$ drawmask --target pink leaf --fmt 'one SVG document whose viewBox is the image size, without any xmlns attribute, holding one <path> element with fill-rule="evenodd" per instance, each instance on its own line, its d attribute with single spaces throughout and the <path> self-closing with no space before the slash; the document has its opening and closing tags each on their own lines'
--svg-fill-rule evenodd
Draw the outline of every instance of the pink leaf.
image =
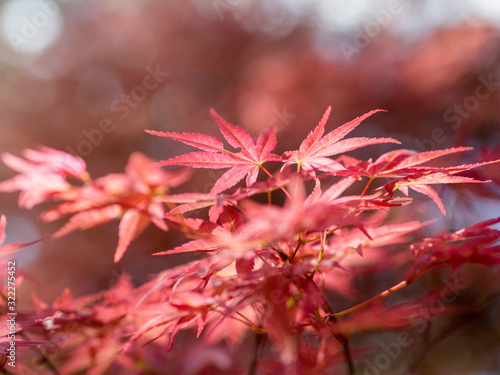
<svg viewBox="0 0 500 375">
<path fill-rule="evenodd" d="M 135 238 L 143 231 L 150 221 L 148 217 L 146 217 L 136 210 L 130 208 L 123 216 L 120 222 L 119 227 L 119 238 L 118 245 L 115 252 L 114 259 L 115 264 L 120 260 L 127 249 L 131 241 Z"/>
<path fill-rule="evenodd" d="M 374 110 L 343 125 L 333 131 L 322 137 L 324 131 L 324 127 L 330 112 L 330 107 L 329 107 L 319 124 L 300 145 L 299 150 L 286 152 L 289 158 L 287 162 L 304 166 L 307 169 L 311 169 L 316 161 L 323 160 L 326 156 L 330 156 L 368 145 L 380 143 L 400 143 L 394 139 L 388 138 L 373 139 L 365 138 L 354 138 L 341 141 L 347 134 L 359 125 L 362 121 L 380 110 Z"/>
<path fill-rule="evenodd" d="M 188 145 L 198 148 L 205 151 L 212 152 L 218 152 L 224 149 L 223 143 L 217 138 L 209 135 L 194 133 L 177 133 L 146 130 L 149 134 L 176 140 Z"/>
<path fill-rule="evenodd" d="M 161 166 L 179 165 L 197 168 L 222 169 L 230 168 L 215 184 L 211 191 L 213 193 L 219 193 L 234 186 L 246 176 L 246 183 L 248 187 L 254 184 L 257 180 L 258 173 L 263 163 L 271 161 L 281 161 L 281 157 L 271 154 L 276 145 L 276 129 L 272 128 L 258 138 L 256 145 L 253 139 L 247 131 L 235 125 L 231 124 L 219 116 L 215 111 L 211 109 L 211 114 L 217 123 L 222 134 L 231 146 L 242 150 L 238 152 L 232 152 L 224 149 L 221 141 L 214 137 L 199 134 L 177 133 L 168 133 L 149 131 L 151 134 L 173 139 L 198 148 L 204 150 L 203 152 L 194 152 L 182 155 L 160 162 Z"/>
<path fill-rule="evenodd" d="M 118 218 L 122 213 L 122 208 L 118 205 L 111 205 L 102 208 L 98 208 L 84 211 L 78 213 L 73 216 L 68 223 L 51 236 L 55 238 L 59 238 L 77 229 L 85 230 Z"/>
<path fill-rule="evenodd" d="M 252 176 L 250 182 L 253 183 L 256 178 L 256 174 L 259 168 L 256 166 L 251 165 L 231 169 L 223 174 L 217 181 L 210 192 L 212 194 L 217 194 L 235 185 L 247 175 Z"/>
<path fill-rule="evenodd" d="M 416 191 L 426 195 L 430 197 L 437 205 L 443 214 L 446 215 L 446 212 L 443 204 L 436 191 L 429 186 L 425 185 L 419 185 L 417 186 L 411 185 L 410 188 Z"/>
<path fill-rule="evenodd" d="M 221 132 L 224 137 L 232 147 L 237 148 L 241 148 L 242 153 L 247 156 L 254 159 L 258 158 L 258 155 L 254 141 L 250 134 L 245 130 L 228 122 L 217 114 L 212 108 L 210 113 L 214 119 L 218 124 Z"/>
</svg>

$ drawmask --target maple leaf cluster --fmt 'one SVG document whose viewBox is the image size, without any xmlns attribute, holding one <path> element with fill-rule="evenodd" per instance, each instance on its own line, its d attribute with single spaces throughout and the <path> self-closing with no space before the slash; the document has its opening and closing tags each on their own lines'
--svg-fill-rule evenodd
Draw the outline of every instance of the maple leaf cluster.
<svg viewBox="0 0 500 375">
<path fill-rule="evenodd" d="M 71 215 L 68 222 L 49 237 L 57 238 L 77 230 L 85 230 L 118 218 L 120 222 L 114 261 L 119 262 L 129 245 L 151 223 L 161 229 L 175 228 L 190 239 L 181 245 L 155 252 L 154 257 L 181 253 L 197 253 L 190 262 L 159 273 L 137 288 L 125 274 L 110 290 L 74 299 L 68 289 L 51 305 L 34 296 L 34 311 L 19 313 L 18 343 L 34 350 L 55 344 L 61 351 L 47 363 L 47 372 L 104 374 L 111 373 L 283 373 L 298 374 L 343 372 L 354 374 L 367 349 L 351 346 L 351 336 L 367 332 L 408 328 L 417 317 L 428 319 L 432 304 L 440 297 L 439 291 L 398 303 L 388 303 L 384 298 L 403 289 L 434 269 L 447 267 L 456 272 L 468 264 L 491 266 L 500 263 L 499 231 L 491 227 L 500 221 L 500 217 L 433 238 L 415 239 L 430 222 L 407 220 L 399 212 L 414 202 L 409 189 L 430 197 L 445 215 L 445 206 L 431 185 L 488 182 L 459 174 L 500 160 L 445 167 L 429 165 L 434 159 L 470 150 L 464 147 L 420 153 L 409 150 L 396 150 L 383 154 L 375 160 L 359 160 L 344 153 L 362 147 L 383 143 L 400 143 L 392 138 L 344 138 L 363 121 L 379 111 L 371 111 L 324 135 L 330 109 L 297 149 L 276 155 L 276 130 L 272 127 L 255 141 L 247 131 L 221 118 L 214 110 L 210 111 L 230 149 L 217 137 L 201 134 L 148 131 L 152 135 L 178 141 L 201 150 L 156 163 L 140 153 L 132 154 L 123 174 L 112 174 L 92 180 L 82 159 L 47 147 L 24 151 L 25 160 L 9 154 L 2 155 L 3 162 L 20 174 L 0 184 L 0 192 L 20 191 L 19 206 L 29 209 L 43 202 L 56 202 L 40 216 L 47 223 Z M 207 193 L 171 193 L 170 189 L 179 186 L 191 176 L 188 169 L 162 171 L 162 165 L 226 170 Z M 359 277 L 399 269 L 400 281 L 365 300 L 355 282 Z M 173 343 L 182 331 L 194 328 L 199 340 L 182 350 Z M 25 243 L 0 246 L 0 259 L 14 256 Z M 4 240 L 5 218 L 0 218 L 0 245 Z M 451 305 L 432 316 L 457 312 Z M 4 352 L 8 342 L 4 331 L 0 343 Z M 331 302 L 342 300 L 341 308 Z"/>
</svg>

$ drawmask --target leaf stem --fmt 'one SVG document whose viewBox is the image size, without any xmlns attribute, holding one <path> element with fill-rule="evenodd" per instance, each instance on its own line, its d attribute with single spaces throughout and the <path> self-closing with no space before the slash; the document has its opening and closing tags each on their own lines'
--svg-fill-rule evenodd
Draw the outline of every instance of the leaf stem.
<svg viewBox="0 0 500 375">
<path fill-rule="evenodd" d="M 289 257 L 289 262 L 292 263 L 301 245 L 303 244 L 302 239 L 301 233 L 299 233 L 297 243 L 297 245 L 292 254 L 290 258 Z"/>
<path fill-rule="evenodd" d="M 367 183 L 365 187 L 360 196 L 360 199 L 361 197 L 362 199 L 365 194 L 368 188 L 373 181 L 374 179 L 372 176 Z"/>
<path fill-rule="evenodd" d="M 321 246 L 317 261 L 317 262 L 312 272 L 308 277 L 309 279 L 313 279 L 316 272 L 317 271 L 323 255 L 326 241 L 326 237 L 327 233 L 328 232 L 324 231 L 323 232 L 321 235 Z"/>
<path fill-rule="evenodd" d="M 273 176 L 264 166 L 260 165 L 259 166 L 269 177 L 273 178 Z M 288 192 L 284 187 L 281 187 L 281 189 L 290 200 L 290 201 L 294 201 L 293 200 L 291 196 Z"/>
<path fill-rule="evenodd" d="M 302 240 L 303 245 L 304 244 L 315 241 L 322 238 L 320 237 L 323 235 L 320 235 L 313 237 L 306 240 Z M 346 226 L 345 225 L 341 225 L 334 228 L 327 231 L 326 230 L 326 235 L 329 235 L 342 228 Z"/>
</svg>

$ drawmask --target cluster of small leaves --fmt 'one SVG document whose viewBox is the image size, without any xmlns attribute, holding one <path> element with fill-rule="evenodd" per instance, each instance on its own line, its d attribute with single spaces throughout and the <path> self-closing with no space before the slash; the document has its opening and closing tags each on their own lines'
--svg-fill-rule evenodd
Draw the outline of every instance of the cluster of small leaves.
<svg viewBox="0 0 500 375">
<path fill-rule="evenodd" d="M 471 150 L 463 147 L 420 153 L 404 149 L 388 152 L 374 160 L 358 160 L 344 153 L 358 148 L 381 143 L 400 143 L 392 138 L 344 138 L 375 110 L 343 125 L 324 135 L 330 109 L 297 149 L 276 155 L 276 132 L 273 127 L 255 141 L 248 132 L 211 112 L 231 150 L 217 137 L 200 134 L 148 131 L 154 135 L 178 141 L 201 150 L 156 163 L 139 153 L 132 154 L 123 174 L 112 174 L 93 180 L 82 159 L 47 147 L 25 151 L 25 160 L 6 153 L 1 159 L 20 174 L 0 184 L 0 192 L 21 191 L 19 205 L 29 209 L 42 202 L 53 201 L 57 204 L 42 214 L 43 221 L 54 221 L 71 214 L 69 221 L 51 237 L 64 236 L 75 230 L 83 230 L 120 218 L 118 245 L 113 259 L 118 263 L 131 241 L 151 223 L 164 230 L 175 227 L 190 240 L 177 247 L 156 252 L 155 257 L 179 253 L 202 253 L 188 263 L 162 272 L 136 289 L 125 276 L 110 290 L 75 300 L 68 291 L 50 306 L 35 297 L 35 310 L 19 317 L 19 343 L 36 348 L 55 344 L 62 352 L 47 370 L 70 374 L 84 371 L 94 374 L 149 371 L 167 373 L 254 373 L 257 367 L 265 373 L 330 373 L 343 367 L 352 374 L 363 348 L 350 348 L 349 339 L 354 334 L 376 330 L 393 330 L 410 326 L 410 316 L 424 314 L 438 294 L 389 306 L 382 298 L 407 286 L 433 268 L 451 266 L 454 270 L 466 263 L 493 265 L 500 261 L 499 231 L 489 228 L 500 219 L 489 220 L 450 234 L 424 239 L 400 251 L 400 244 L 408 243 L 428 222 L 395 220 L 398 208 L 413 203 L 408 189 L 429 196 L 445 214 L 444 204 L 430 185 L 486 182 L 458 174 L 496 161 L 445 167 L 429 166 L 435 158 Z M 363 302 L 352 280 L 361 275 L 405 266 L 408 274 L 401 282 Z M 209 193 L 169 193 L 190 177 L 189 169 L 162 171 L 161 165 L 228 170 L 217 180 Z M 174 340 L 180 331 L 195 327 L 199 342 L 171 357 L 162 348 L 175 349 Z M 351 303 L 349 308 L 340 310 L 331 304 L 332 293 Z M 28 243 L 0 247 L 2 260 Z M 4 240 L 5 217 L 0 220 L 0 243 Z M 0 343 L 5 352 L 7 332 L 2 332 Z M 252 349 L 244 343 L 254 335 L 256 344 Z M 248 359 L 245 363 L 234 359 L 244 354 Z M 375 180 L 383 182 L 374 189 Z M 246 177 L 245 185 L 236 186 Z M 208 219 L 202 214 L 208 208 Z"/>
</svg>

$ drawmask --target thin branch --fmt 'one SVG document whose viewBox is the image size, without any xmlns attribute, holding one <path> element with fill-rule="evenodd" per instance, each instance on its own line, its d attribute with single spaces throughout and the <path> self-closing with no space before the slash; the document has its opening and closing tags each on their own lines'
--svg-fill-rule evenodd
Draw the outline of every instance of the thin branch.
<svg viewBox="0 0 500 375">
<path fill-rule="evenodd" d="M 365 187 L 360 196 L 360 198 L 363 198 L 368 188 L 373 181 L 375 179 L 373 178 L 374 177 L 370 178 Z"/>
<path fill-rule="evenodd" d="M 252 353 L 251 359 L 249 365 L 248 375 L 255 375 L 258 363 L 259 351 L 259 349 L 262 343 L 264 338 L 263 334 L 259 334 L 258 332 L 255 332 L 255 342 Z"/>
<path fill-rule="evenodd" d="M 311 274 L 307 276 L 308 278 L 312 280 L 313 279 L 316 272 L 317 271 L 323 255 L 326 241 L 326 237 L 327 233 L 328 232 L 324 231 L 321 236 L 321 245 L 320 252 L 318 256 L 317 263 L 314 268 Z"/>
<path fill-rule="evenodd" d="M 338 313 L 333 314 L 334 317 L 337 318 L 348 314 L 353 312 L 374 302 L 390 294 L 407 286 L 408 284 L 406 280 L 405 280 L 390 288 L 376 296 L 361 303 Z"/>
</svg>

